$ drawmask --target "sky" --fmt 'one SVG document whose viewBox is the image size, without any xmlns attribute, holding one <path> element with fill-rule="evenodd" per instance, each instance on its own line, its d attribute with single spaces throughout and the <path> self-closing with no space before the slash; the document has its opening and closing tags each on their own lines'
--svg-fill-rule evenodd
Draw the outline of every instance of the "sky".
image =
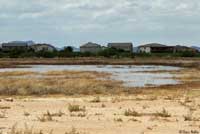
<svg viewBox="0 0 200 134">
<path fill-rule="evenodd" d="M 191 46 L 193 45 L 200 46 L 200 0 L 0 0 L 0 42 L 4 42 L 16 40 L 32 40 L 38 43 L 49 43 L 58 47 L 70 45 L 77 47 L 87 42 L 94 42 L 105 45 L 109 42 L 133 42 L 134 46 L 141 45 L 147 43 L 155 42 L 172 45 L 186 45 Z"/>
</svg>

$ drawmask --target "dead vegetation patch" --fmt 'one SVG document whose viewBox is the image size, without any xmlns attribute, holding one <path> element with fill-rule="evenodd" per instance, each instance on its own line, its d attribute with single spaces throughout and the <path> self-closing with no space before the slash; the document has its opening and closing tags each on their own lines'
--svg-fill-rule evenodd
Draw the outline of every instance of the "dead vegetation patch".
<svg viewBox="0 0 200 134">
<path fill-rule="evenodd" d="M 17 124 L 14 124 L 11 128 L 11 130 L 6 134 L 54 134 L 53 130 L 48 131 L 50 132 L 45 132 L 41 130 L 37 130 L 33 127 L 28 126 L 25 122 L 24 127 L 23 129 L 19 129 L 17 126 Z M 74 128 L 70 128 L 72 129 L 62 134 L 82 134 L 80 131 L 79 133 L 77 129 L 73 127 Z"/>
<path fill-rule="evenodd" d="M 82 107 L 79 105 L 77 105 L 69 104 L 68 107 L 69 112 L 85 112 L 86 111 L 86 107 Z"/>
<path fill-rule="evenodd" d="M 141 116 L 143 115 L 133 109 L 127 109 L 129 110 L 125 110 L 124 115 L 127 116 L 133 116 L 136 117 Z"/>
</svg>

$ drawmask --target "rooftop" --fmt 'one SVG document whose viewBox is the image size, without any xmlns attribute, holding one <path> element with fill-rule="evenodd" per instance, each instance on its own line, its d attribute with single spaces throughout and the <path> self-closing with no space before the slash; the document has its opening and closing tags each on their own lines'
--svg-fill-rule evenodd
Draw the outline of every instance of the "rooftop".
<svg viewBox="0 0 200 134">
<path fill-rule="evenodd" d="M 89 42 L 87 43 L 82 45 L 81 47 L 92 47 L 96 46 L 97 47 L 101 47 L 101 45 L 95 43 Z"/>
<path fill-rule="evenodd" d="M 22 42 L 18 43 L 20 42 L 17 42 L 13 43 L 2 43 L 2 46 L 28 46 L 28 44 L 23 42 L 22 44 Z"/>
<path fill-rule="evenodd" d="M 151 44 L 147 44 L 139 46 L 140 47 L 169 47 L 166 45 L 161 44 L 157 43 L 149 43 Z"/>
<path fill-rule="evenodd" d="M 130 42 L 126 42 L 122 43 L 124 42 L 118 42 L 120 43 L 114 42 L 116 43 L 108 43 L 108 46 L 119 46 L 117 45 L 124 46 L 129 46 L 134 45 Z"/>
</svg>

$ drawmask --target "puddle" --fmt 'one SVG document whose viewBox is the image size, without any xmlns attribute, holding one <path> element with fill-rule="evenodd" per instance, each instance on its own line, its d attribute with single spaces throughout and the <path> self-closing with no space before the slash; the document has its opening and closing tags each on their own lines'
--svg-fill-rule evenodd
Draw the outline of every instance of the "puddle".
<svg viewBox="0 0 200 134">
<path fill-rule="evenodd" d="M 155 86 L 168 85 L 172 85 L 179 84 L 179 81 L 173 79 L 174 75 L 167 72 L 168 71 L 180 70 L 182 68 L 177 67 L 167 66 L 141 65 L 31 65 L 27 65 L 26 68 L 8 68 L 0 69 L 0 72 L 13 71 L 23 71 L 42 72 L 40 73 L 51 71 L 65 71 L 63 70 L 70 71 L 88 71 L 107 72 L 112 74 L 112 75 L 110 79 L 121 81 L 123 81 L 124 85 L 130 87 L 144 87 Z M 159 73 L 157 72 L 162 71 Z M 156 71 L 157 73 L 154 72 Z"/>
</svg>

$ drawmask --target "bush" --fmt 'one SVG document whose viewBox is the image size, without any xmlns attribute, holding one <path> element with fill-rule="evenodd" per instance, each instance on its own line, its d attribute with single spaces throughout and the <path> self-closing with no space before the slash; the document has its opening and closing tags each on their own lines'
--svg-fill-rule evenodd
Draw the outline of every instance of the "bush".
<svg viewBox="0 0 200 134">
<path fill-rule="evenodd" d="M 129 109 L 125 111 L 124 114 L 126 116 L 140 116 L 142 115 L 133 109 L 131 109 L 133 110 Z"/>
<path fill-rule="evenodd" d="M 180 53 L 180 57 L 194 57 L 198 54 L 197 53 L 189 51 L 185 51 L 185 52 Z"/>
<path fill-rule="evenodd" d="M 57 52 L 56 51 L 52 52 L 44 51 L 40 51 L 35 53 L 36 55 L 36 57 L 51 58 L 53 58 L 57 56 Z"/>
<path fill-rule="evenodd" d="M 120 49 L 110 48 L 106 48 L 102 50 L 97 53 L 97 56 L 105 57 L 110 58 L 119 58 L 130 57 L 130 58 L 134 57 L 133 53 L 131 52 L 125 51 Z"/>
<path fill-rule="evenodd" d="M 68 108 L 69 112 L 81 112 L 79 111 L 85 112 L 86 111 L 85 107 L 80 107 L 79 105 L 75 105 L 69 104 Z"/>
</svg>

